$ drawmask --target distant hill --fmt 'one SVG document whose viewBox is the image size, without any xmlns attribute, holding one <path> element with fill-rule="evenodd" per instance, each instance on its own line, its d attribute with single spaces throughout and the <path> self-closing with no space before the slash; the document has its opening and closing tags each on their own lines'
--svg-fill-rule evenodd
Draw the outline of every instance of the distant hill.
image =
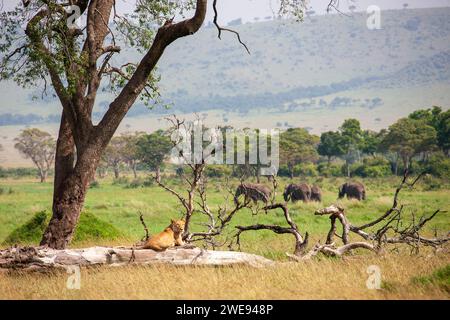
<svg viewBox="0 0 450 320">
<path fill-rule="evenodd" d="M 239 32 L 251 51 L 249 56 L 232 34 L 225 33 L 222 40 L 217 39 L 217 30 L 212 26 L 208 26 L 192 37 L 181 39 L 168 48 L 159 65 L 158 72 L 162 77 L 160 85 L 165 102 L 172 105 L 170 112 L 197 112 L 218 109 L 228 112 L 247 113 L 254 109 L 268 109 L 284 112 L 302 111 L 311 108 L 338 108 L 352 106 L 376 108 L 386 104 L 385 98 L 379 94 L 379 89 L 391 89 L 391 95 L 397 90 L 425 85 L 431 88 L 435 85 L 449 85 L 449 94 L 442 99 L 450 98 L 450 8 L 382 11 L 382 30 L 369 30 L 366 26 L 366 13 L 356 13 L 351 17 L 340 15 L 310 16 L 303 23 L 281 20 L 242 24 L 240 19 L 234 21 L 232 27 Z M 31 91 L 22 91 L 17 95 L 11 95 L 11 85 L 0 87 L 0 125 L 34 124 L 44 122 L 58 122 L 60 107 L 56 101 L 31 100 Z M 156 108 L 151 111 L 138 102 L 131 110 L 128 117 L 167 112 L 164 108 Z M 96 119 L 102 115 L 112 98 L 110 94 L 102 94 L 97 98 Z M 127 57 L 138 60 L 136 53 L 125 52 Z M 354 93 L 364 90 L 364 96 Z M 340 95 L 338 97 L 326 98 L 331 95 Z"/>
</svg>

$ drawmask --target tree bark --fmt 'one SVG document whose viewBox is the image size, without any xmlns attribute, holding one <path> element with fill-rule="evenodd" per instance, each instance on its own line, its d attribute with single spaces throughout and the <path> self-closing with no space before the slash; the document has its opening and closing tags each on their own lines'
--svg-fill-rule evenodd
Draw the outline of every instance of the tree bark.
<svg viewBox="0 0 450 320">
<path fill-rule="evenodd" d="M 12 248 L 0 251 L 0 270 L 13 269 L 17 270 L 44 271 L 55 268 L 65 268 L 69 266 L 98 266 L 102 265 L 107 266 L 145 265 L 156 264 L 183 265 L 206 265 L 215 266 L 238 265 L 247 265 L 253 267 L 265 267 L 275 265 L 274 261 L 268 259 L 257 255 L 242 252 L 228 251 L 213 251 L 196 248 L 189 249 L 187 248 L 175 247 L 162 252 L 158 252 L 151 250 L 138 250 L 130 248 L 96 247 L 82 249 L 62 250 L 57 250 L 46 248 L 20 247 L 18 248 Z"/>
<path fill-rule="evenodd" d="M 138 175 L 137 177 L 137 165 L 136 161 L 133 161 L 131 166 L 133 173 L 135 179 L 137 179 Z"/>
<path fill-rule="evenodd" d="M 156 168 L 156 179 L 157 183 L 160 183 L 161 181 L 161 177 L 160 168 L 158 165 Z"/>
<path fill-rule="evenodd" d="M 76 166 L 72 169 L 73 165 L 73 139 L 67 133 L 63 118 L 60 133 L 63 133 L 58 140 L 57 150 L 59 151 L 55 169 L 55 185 L 53 201 L 53 213 L 50 221 L 44 233 L 40 244 L 55 249 L 64 249 L 71 240 L 80 216 L 89 184 L 92 180 L 102 152 L 101 146 L 95 143 L 84 150 L 79 150 Z"/>
<path fill-rule="evenodd" d="M 101 80 L 101 74 L 97 69 L 98 52 L 110 29 L 105 21 L 109 21 L 114 1 L 109 0 L 89 2 L 89 6 L 87 18 L 87 38 L 82 51 L 88 55 L 87 75 L 86 80 L 78 83 L 77 92 L 70 96 L 66 94 L 63 82 L 60 77 L 58 71 L 51 62 L 46 64 L 53 85 L 63 107 L 63 113 L 57 145 L 55 164 L 55 179 L 53 203 L 53 215 L 43 235 L 41 245 L 57 249 L 64 249 L 71 240 L 81 212 L 89 183 L 93 178 L 103 152 L 123 119 L 144 88 L 152 71 L 163 54 L 166 47 L 179 38 L 193 34 L 198 31 L 205 19 L 207 4 L 207 0 L 198 0 L 194 16 L 178 23 L 167 23 L 159 28 L 152 45 L 123 89 L 110 105 L 107 112 L 99 123 L 94 126 L 91 119 L 92 109 Z M 39 51 L 51 61 L 51 55 L 37 35 L 35 28 L 40 20 L 47 14 L 49 10 L 41 10 L 30 21 L 27 25 L 26 32 L 35 49 Z M 76 164 L 74 167 L 75 145 L 77 154 Z"/>
<path fill-rule="evenodd" d="M 288 165 L 288 168 L 291 180 L 294 178 L 294 169 L 292 165 Z"/>
<path fill-rule="evenodd" d="M 46 182 L 47 175 L 47 171 L 46 171 L 42 169 L 40 169 L 39 172 L 40 178 L 40 182 L 42 183 Z"/>
<path fill-rule="evenodd" d="M 114 165 L 113 170 L 114 168 L 114 171 L 115 179 L 119 179 L 120 175 L 119 169 L 118 165 Z"/>
</svg>

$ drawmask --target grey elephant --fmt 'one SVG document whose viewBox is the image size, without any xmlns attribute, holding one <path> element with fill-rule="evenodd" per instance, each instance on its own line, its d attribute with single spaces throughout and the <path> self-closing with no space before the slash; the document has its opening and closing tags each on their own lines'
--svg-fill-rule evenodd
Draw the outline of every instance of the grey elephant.
<svg viewBox="0 0 450 320">
<path fill-rule="evenodd" d="M 272 192 L 268 187 L 262 184 L 246 183 L 241 183 L 237 188 L 235 193 L 234 200 L 237 205 L 239 202 L 238 200 L 239 196 L 244 195 L 245 197 L 245 202 L 252 200 L 255 204 L 259 201 L 263 201 L 266 205 L 270 200 Z"/>
<path fill-rule="evenodd" d="M 346 194 L 348 200 L 349 199 L 356 199 L 360 201 L 366 199 L 366 192 L 365 187 L 362 183 L 358 182 L 347 182 L 342 185 L 339 189 L 339 196 L 338 194 L 339 199 L 343 198 Z"/>
<path fill-rule="evenodd" d="M 283 194 L 284 200 L 287 201 L 292 200 L 293 202 L 300 201 L 307 202 L 310 200 L 311 194 L 311 189 L 307 184 L 304 183 L 300 184 L 291 184 L 287 185 Z"/>
<path fill-rule="evenodd" d="M 319 186 L 313 185 L 311 188 L 311 195 L 310 200 L 312 201 L 321 202 L 322 200 L 322 192 Z"/>
</svg>

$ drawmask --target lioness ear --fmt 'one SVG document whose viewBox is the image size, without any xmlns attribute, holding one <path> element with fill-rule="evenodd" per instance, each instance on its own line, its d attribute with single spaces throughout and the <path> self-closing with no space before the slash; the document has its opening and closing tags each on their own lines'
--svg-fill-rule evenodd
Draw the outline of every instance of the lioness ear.
<svg viewBox="0 0 450 320">
<path fill-rule="evenodd" d="M 174 224 L 175 222 L 175 220 L 173 219 L 171 219 L 171 223 Z"/>
</svg>

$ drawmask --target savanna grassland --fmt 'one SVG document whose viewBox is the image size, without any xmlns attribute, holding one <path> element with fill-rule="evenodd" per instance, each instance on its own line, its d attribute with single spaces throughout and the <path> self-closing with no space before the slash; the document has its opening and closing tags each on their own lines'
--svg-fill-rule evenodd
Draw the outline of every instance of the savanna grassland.
<svg viewBox="0 0 450 320">
<path fill-rule="evenodd" d="M 424 248 L 418 253 L 412 254 L 410 248 L 402 246 L 392 247 L 383 256 L 364 251 L 357 251 L 342 259 L 319 257 L 300 263 L 289 262 L 285 253 L 293 251 L 294 242 L 290 235 L 278 235 L 269 231 L 245 232 L 241 238 L 241 250 L 261 255 L 279 262 L 273 267 L 258 269 L 243 266 L 225 267 L 184 267 L 162 266 L 81 269 L 81 290 L 70 290 L 66 288 L 67 274 L 60 272 L 48 274 L 26 273 L 0 273 L 0 299 L 257 299 L 308 299 L 312 298 L 353 299 L 450 299 L 450 255 L 447 247 L 437 252 L 429 248 Z M 138 184 L 129 178 L 117 180 L 101 179 L 89 190 L 84 211 L 111 225 L 116 232 L 106 238 L 92 236 L 82 237 L 83 231 L 77 231 L 79 235 L 71 247 L 80 247 L 100 245 L 130 245 L 142 239 L 144 232 L 138 216 L 142 213 L 151 233 L 156 233 L 168 225 L 171 218 L 181 217 L 182 209 L 176 198 L 155 185 L 141 185 L 145 179 L 143 173 Z M 296 203 L 289 206 L 291 215 L 303 233 L 310 233 L 310 247 L 318 240 L 324 241 L 329 228 L 329 219 L 325 216 L 317 216 L 313 214 L 316 209 L 338 202 L 345 207 L 348 219 L 356 225 L 370 221 L 385 212 L 392 204 L 393 193 L 400 178 L 365 179 L 368 196 L 366 201 L 342 200 L 337 201 L 337 188 L 343 182 L 344 178 L 310 178 L 310 183 L 314 182 L 321 186 L 324 194 L 322 203 Z M 42 184 L 31 178 L 0 180 L 0 247 L 9 246 L 5 241 L 15 229 L 25 224 L 39 212 L 51 210 L 52 186 L 51 182 Z M 401 192 L 400 201 L 405 207 L 405 219 L 413 214 L 417 217 L 431 214 L 437 209 L 450 210 L 450 187 L 448 182 L 427 177 L 412 190 L 406 189 Z M 233 225 L 248 225 L 258 223 L 286 225 L 282 212 L 272 211 L 267 214 L 252 215 L 249 209 L 238 212 L 223 238 L 233 236 Z M 227 202 L 232 207 L 232 198 L 225 199 L 227 193 L 224 180 L 210 179 L 208 183 L 208 202 L 213 209 Z M 448 212 L 441 212 L 424 229 L 425 235 L 446 234 L 450 229 L 450 217 Z M 372 265 L 380 266 L 383 287 L 379 290 L 370 290 L 365 286 L 368 278 L 367 268 Z M 178 178 L 172 177 L 165 180 L 170 187 L 182 192 L 183 188 Z M 282 190 L 289 180 L 280 178 L 277 193 L 277 200 L 282 201 Z M 197 215 L 193 222 L 193 230 L 201 230 L 203 218 Z M 37 244 L 38 238 L 31 236 L 21 244 Z M 358 240 L 352 234 L 351 239 Z M 237 185 L 237 180 L 230 183 Z"/>
</svg>

